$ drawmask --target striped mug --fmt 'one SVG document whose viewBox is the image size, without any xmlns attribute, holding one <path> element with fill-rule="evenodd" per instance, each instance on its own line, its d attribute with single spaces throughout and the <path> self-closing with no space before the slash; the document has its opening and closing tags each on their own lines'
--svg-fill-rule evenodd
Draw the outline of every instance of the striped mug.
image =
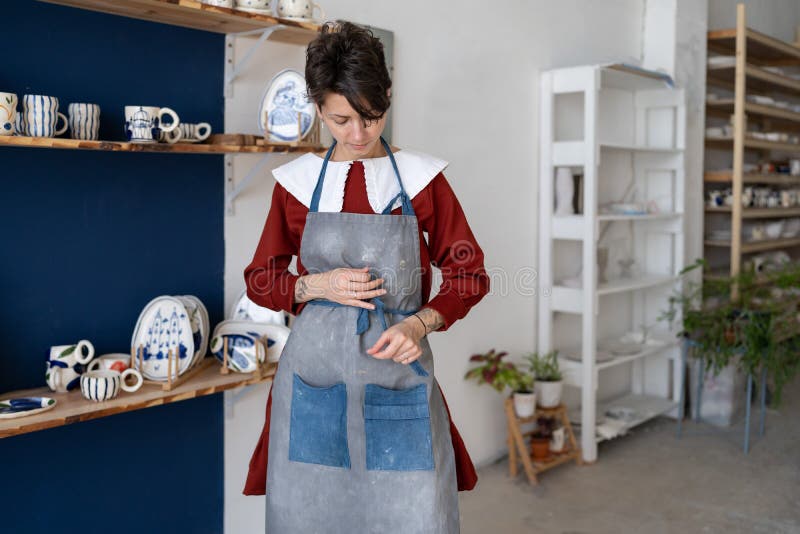
<svg viewBox="0 0 800 534">
<path fill-rule="evenodd" d="M 59 101 L 57 97 L 42 95 L 35 95 L 25 94 L 22 101 L 22 112 L 17 115 L 17 134 L 35 137 L 52 137 L 63 134 L 68 129 L 68 122 L 66 116 L 58 111 Z M 63 119 L 63 127 L 59 129 L 55 128 L 59 119 Z"/>
<path fill-rule="evenodd" d="M 127 392 L 136 392 L 142 385 L 144 380 L 140 372 L 134 369 L 127 369 L 121 373 L 113 370 L 103 370 L 89 371 L 83 374 L 80 381 L 82 394 L 86 399 L 98 402 L 109 400 L 115 398 L 121 389 Z M 136 376 L 136 383 L 130 387 L 126 382 L 127 376 Z"/>
<path fill-rule="evenodd" d="M 72 139 L 91 140 L 99 140 L 100 109 L 99 105 L 90 103 L 70 103 L 68 109 L 70 134 Z"/>
</svg>

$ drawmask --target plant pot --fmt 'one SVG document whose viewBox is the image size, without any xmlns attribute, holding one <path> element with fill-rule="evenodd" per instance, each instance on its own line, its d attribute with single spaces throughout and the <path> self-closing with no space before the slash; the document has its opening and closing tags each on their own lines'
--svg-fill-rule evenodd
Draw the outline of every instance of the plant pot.
<svg viewBox="0 0 800 534">
<path fill-rule="evenodd" d="M 550 438 L 533 437 L 531 441 L 531 452 L 532 456 L 535 461 L 544 461 L 548 459 L 550 455 Z"/>
<path fill-rule="evenodd" d="M 535 381 L 535 389 L 539 406 L 543 408 L 552 408 L 556 407 L 560 404 L 562 391 L 563 381 Z"/>
<path fill-rule="evenodd" d="M 536 404 L 536 396 L 534 392 L 514 392 L 512 397 L 513 399 L 515 412 L 518 417 L 525 418 L 533 416 L 535 412 Z"/>
</svg>

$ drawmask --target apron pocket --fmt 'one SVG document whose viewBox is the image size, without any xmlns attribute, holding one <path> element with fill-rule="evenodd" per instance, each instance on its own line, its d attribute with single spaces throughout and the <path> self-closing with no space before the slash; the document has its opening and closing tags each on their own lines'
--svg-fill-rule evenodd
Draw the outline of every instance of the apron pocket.
<svg viewBox="0 0 800 534">
<path fill-rule="evenodd" d="M 311 387 L 294 372 L 291 406 L 289 437 L 289 460 L 337 467 L 350 468 L 350 461 L 346 430 L 346 412 L 347 404 L 346 387 L 344 383 L 338 383 L 328 387 Z"/>
<path fill-rule="evenodd" d="M 366 470 L 394 470 L 398 471 L 429 470 L 434 469 L 431 428 L 426 385 L 425 383 L 403 390 L 388 389 L 375 384 L 367 384 L 365 390 L 364 412 L 366 443 Z"/>
</svg>

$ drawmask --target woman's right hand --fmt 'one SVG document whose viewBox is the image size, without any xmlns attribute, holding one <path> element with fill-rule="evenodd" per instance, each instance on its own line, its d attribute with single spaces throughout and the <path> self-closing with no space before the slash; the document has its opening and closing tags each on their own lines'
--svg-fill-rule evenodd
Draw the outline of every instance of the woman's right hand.
<svg viewBox="0 0 800 534">
<path fill-rule="evenodd" d="M 295 287 L 295 302 L 304 302 L 318 298 L 325 299 L 343 304 L 371 309 L 375 308 L 374 304 L 364 301 L 372 298 L 380 296 L 386 293 L 385 289 L 378 287 L 385 281 L 381 277 L 371 281 L 368 266 L 359 269 L 347 268 L 339 268 L 321 273 L 301 276 L 298 280 Z"/>
</svg>

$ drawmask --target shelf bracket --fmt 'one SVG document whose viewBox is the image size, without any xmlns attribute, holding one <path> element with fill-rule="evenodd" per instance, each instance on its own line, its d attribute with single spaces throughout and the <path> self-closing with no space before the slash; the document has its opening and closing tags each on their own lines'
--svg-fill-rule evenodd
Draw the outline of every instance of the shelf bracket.
<svg viewBox="0 0 800 534">
<path fill-rule="evenodd" d="M 251 388 L 253 386 L 258 384 L 251 384 L 253 385 L 243 386 L 230 390 L 225 393 L 225 419 L 233 419 L 235 406 L 238 402 Z"/>
<path fill-rule="evenodd" d="M 269 159 L 271 154 L 268 153 L 261 157 L 258 162 L 237 185 L 234 182 L 233 169 L 233 156 L 229 154 L 225 156 L 226 201 L 226 215 L 230 216 L 234 215 L 233 201 L 247 188 L 252 180 L 262 169 Z"/>
<path fill-rule="evenodd" d="M 224 96 L 231 99 L 233 95 L 233 82 L 242 71 L 250 60 L 257 49 L 276 31 L 287 28 L 283 25 L 269 26 L 269 28 L 231 34 L 226 34 L 225 41 L 225 85 Z M 258 39 L 245 53 L 241 60 L 237 63 L 234 57 L 234 37 L 251 35 L 261 33 Z"/>
</svg>

